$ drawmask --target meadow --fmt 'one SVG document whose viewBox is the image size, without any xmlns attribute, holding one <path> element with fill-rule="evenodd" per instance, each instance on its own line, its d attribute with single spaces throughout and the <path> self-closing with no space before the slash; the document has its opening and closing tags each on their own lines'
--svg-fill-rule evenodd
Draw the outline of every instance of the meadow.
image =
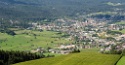
<svg viewBox="0 0 125 65">
<path fill-rule="evenodd" d="M 73 42 L 68 40 L 68 36 L 66 37 L 62 37 L 67 34 L 63 33 L 50 31 L 45 31 L 45 30 L 41 32 L 39 31 L 24 30 L 17 30 L 19 31 L 15 31 L 17 35 L 14 36 L 8 35 L 4 33 L 0 33 L 0 49 L 7 50 L 14 50 L 18 51 L 16 50 L 23 51 L 27 51 L 38 48 L 38 47 L 42 47 L 45 48 L 49 47 L 53 48 L 61 44 L 68 44 Z"/>
<path fill-rule="evenodd" d="M 125 65 L 125 56 L 123 56 L 119 61 L 117 64 L 118 65 Z"/>
<path fill-rule="evenodd" d="M 125 34 L 125 29 L 121 30 L 120 32 Z"/>
<path fill-rule="evenodd" d="M 122 22 L 117 22 L 114 24 L 125 24 L 125 21 L 120 21 Z"/>
<path fill-rule="evenodd" d="M 120 32 L 124 34 L 125 34 L 125 29 L 121 30 L 112 30 L 115 31 Z"/>
<path fill-rule="evenodd" d="M 119 59 L 120 55 L 106 54 L 102 54 L 97 51 L 90 50 L 92 51 L 88 50 L 83 50 L 79 53 L 72 53 L 67 55 L 57 56 L 58 57 L 45 58 L 34 60 L 23 62 L 15 64 L 13 65 L 114 65 L 118 59 Z"/>
</svg>

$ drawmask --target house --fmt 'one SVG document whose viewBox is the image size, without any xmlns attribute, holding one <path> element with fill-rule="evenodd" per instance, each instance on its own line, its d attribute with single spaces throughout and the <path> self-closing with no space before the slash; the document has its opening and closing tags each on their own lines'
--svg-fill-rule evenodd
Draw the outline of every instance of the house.
<svg viewBox="0 0 125 65">
<path fill-rule="evenodd" d="M 77 46 L 70 44 L 72 45 L 62 45 L 59 47 L 57 48 L 62 49 L 75 49 L 76 47 Z"/>
<path fill-rule="evenodd" d="M 36 49 L 30 51 L 33 53 L 37 53 L 38 52 L 43 53 L 45 50 L 43 48 L 39 47 Z"/>
<path fill-rule="evenodd" d="M 71 50 L 62 50 L 56 49 L 58 50 L 50 49 L 49 51 L 50 53 L 63 54 L 69 54 L 69 53 L 73 51 Z"/>
<path fill-rule="evenodd" d="M 119 37 L 124 38 L 125 38 L 125 34 L 124 34 Z"/>
<path fill-rule="evenodd" d="M 60 53 L 63 54 L 68 54 L 72 52 L 71 50 L 61 50 Z"/>
<path fill-rule="evenodd" d="M 123 49 L 125 49 L 125 43 L 123 43 L 122 46 Z"/>
</svg>

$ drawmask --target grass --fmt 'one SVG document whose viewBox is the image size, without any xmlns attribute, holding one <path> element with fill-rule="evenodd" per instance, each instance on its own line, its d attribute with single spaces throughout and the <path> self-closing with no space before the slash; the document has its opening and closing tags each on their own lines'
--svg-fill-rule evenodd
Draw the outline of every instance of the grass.
<svg viewBox="0 0 125 65">
<path fill-rule="evenodd" d="M 121 4 L 109 2 L 105 4 L 108 4 L 106 5 L 115 6 L 119 6 L 123 4 Z"/>
<path fill-rule="evenodd" d="M 125 21 L 123 21 L 115 23 L 116 24 L 125 24 Z"/>
<path fill-rule="evenodd" d="M 92 13 L 87 16 L 99 15 L 114 15 L 118 13 L 114 12 L 106 11 L 108 12 L 102 12 Z"/>
<path fill-rule="evenodd" d="M 125 29 L 124 29 L 119 32 L 121 32 L 125 34 Z"/>
<path fill-rule="evenodd" d="M 125 34 L 125 29 L 121 30 L 114 30 L 112 31 L 117 31 L 122 33 Z"/>
<path fill-rule="evenodd" d="M 117 64 L 118 65 L 125 65 L 125 56 L 123 56 L 119 61 Z"/>
<path fill-rule="evenodd" d="M 117 61 L 120 56 L 120 55 L 105 54 L 102 54 L 96 51 L 92 50 L 83 50 L 79 53 L 76 53 L 65 55 L 55 57 L 49 58 L 45 58 L 34 60 L 24 62 L 15 64 L 13 65 L 114 65 L 116 61 Z"/>
<path fill-rule="evenodd" d="M 17 35 L 13 36 L 8 35 L 3 33 L 0 33 L 0 40 L 5 40 L 1 42 L 0 43 L 0 49 L 7 50 L 17 50 L 21 51 L 34 49 L 38 47 L 42 47 L 46 48 L 48 47 L 52 47 L 52 48 L 60 44 L 72 43 L 72 41 L 70 41 L 65 37 L 61 37 L 66 34 L 62 33 L 63 34 L 56 34 L 59 32 L 45 31 L 41 32 L 37 31 L 25 30 L 18 30 L 20 31 L 15 31 Z M 33 35 L 35 34 L 36 36 Z"/>
</svg>

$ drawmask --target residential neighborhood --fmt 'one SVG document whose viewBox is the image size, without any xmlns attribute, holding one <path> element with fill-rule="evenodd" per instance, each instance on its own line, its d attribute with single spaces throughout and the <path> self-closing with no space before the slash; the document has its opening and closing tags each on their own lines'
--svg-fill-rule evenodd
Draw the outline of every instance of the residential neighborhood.
<svg viewBox="0 0 125 65">
<path fill-rule="evenodd" d="M 124 44 L 125 42 L 121 42 L 125 40 L 125 34 L 115 31 L 118 30 L 123 30 L 125 29 L 125 25 L 123 24 L 109 24 L 106 22 L 101 22 L 97 20 L 90 18 L 86 19 L 88 20 L 82 21 L 66 19 L 58 19 L 56 20 L 52 23 L 48 24 L 44 24 L 40 25 L 39 23 L 32 23 L 33 27 L 31 28 L 35 28 L 39 30 L 43 30 L 54 31 L 63 32 L 69 35 L 69 38 L 66 40 L 72 40 L 70 41 L 74 40 L 74 42 L 67 45 L 63 44 L 52 49 L 49 49 L 49 53 L 66 54 L 70 53 L 75 49 L 88 49 L 93 48 L 97 47 L 95 48 L 100 48 L 100 52 L 110 53 L 109 52 L 113 49 L 111 48 L 115 47 L 114 49 L 118 51 L 118 50 L 121 51 L 123 50 L 125 45 Z M 31 51 L 34 52 L 38 52 L 38 49 L 35 50 L 37 51 Z M 111 34 L 112 31 L 115 34 Z M 43 52 L 43 50 L 40 51 Z"/>
</svg>

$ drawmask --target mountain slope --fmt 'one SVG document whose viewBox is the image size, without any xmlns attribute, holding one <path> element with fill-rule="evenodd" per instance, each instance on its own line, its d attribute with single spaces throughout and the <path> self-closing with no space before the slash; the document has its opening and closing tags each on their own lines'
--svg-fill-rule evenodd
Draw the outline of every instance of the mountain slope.
<svg viewBox="0 0 125 65">
<path fill-rule="evenodd" d="M 110 11 L 114 11 L 114 9 L 118 8 L 122 9 L 123 12 L 125 10 L 124 6 L 125 2 L 125 0 L 109 0 L 111 1 L 107 0 L 1 0 L 0 3 L 0 18 L 14 19 L 19 20 L 41 20 L 46 18 L 49 19 L 53 19 L 61 17 L 66 17 L 64 16 L 73 17 L 78 16 L 80 14 L 85 15 L 91 13 L 98 12 L 102 11 L 100 12 Z M 113 6 L 109 5 L 109 2 L 112 3 L 116 4 L 121 3 L 122 5 L 117 6 Z"/>
</svg>

